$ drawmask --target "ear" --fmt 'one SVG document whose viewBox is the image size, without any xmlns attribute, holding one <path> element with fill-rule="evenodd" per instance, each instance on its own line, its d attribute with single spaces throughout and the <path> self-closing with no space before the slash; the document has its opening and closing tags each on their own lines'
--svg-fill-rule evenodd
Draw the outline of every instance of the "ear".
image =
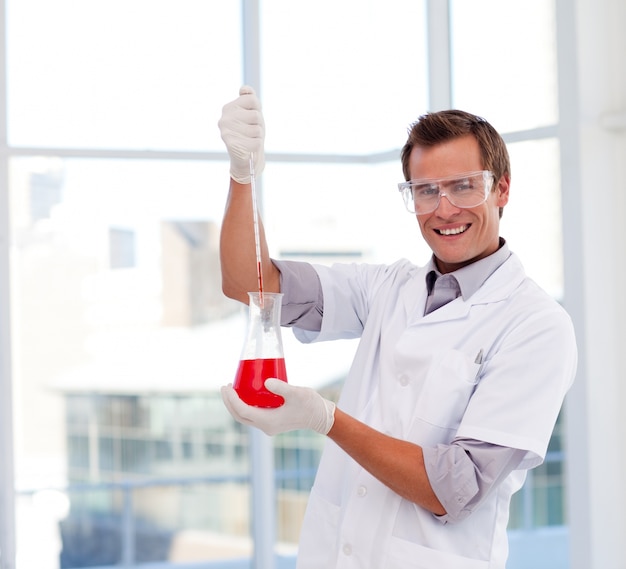
<svg viewBox="0 0 626 569">
<path fill-rule="evenodd" d="M 498 207 L 504 207 L 508 202 L 509 198 L 510 180 L 510 176 L 506 175 L 503 175 L 498 182 L 498 186 L 496 190 L 497 194 L 497 203 Z"/>
</svg>

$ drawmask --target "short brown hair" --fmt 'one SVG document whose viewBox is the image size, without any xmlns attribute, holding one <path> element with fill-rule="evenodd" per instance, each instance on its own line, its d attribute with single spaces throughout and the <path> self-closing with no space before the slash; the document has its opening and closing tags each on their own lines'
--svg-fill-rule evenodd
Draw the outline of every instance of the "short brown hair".
<svg viewBox="0 0 626 569">
<path fill-rule="evenodd" d="M 409 157 L 414 147 L 431 147 L 462 136 L 471 135 L 478 141 L 484 169 L 489 170 L 494 174 L 496 184 L 504 176 L 510 177 L 510 161 L 505 142 L 496 130 L 484 118 L 459 110 L 445 110 L 425 114 L 409 127 L 408 138 L 402 150 L 401 156 L 403 173 L 407 182 L 410 178 L 409 165 Z"/>
</svg>

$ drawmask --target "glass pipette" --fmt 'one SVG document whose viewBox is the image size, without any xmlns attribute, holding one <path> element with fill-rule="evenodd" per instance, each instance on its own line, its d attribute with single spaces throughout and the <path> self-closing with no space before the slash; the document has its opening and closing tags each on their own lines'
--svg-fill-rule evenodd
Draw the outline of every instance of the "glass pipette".
<svg viewBox="0 0 626 569">
<path fill-rule="evenodd" d="M 258 281 L 259 299 L 261 307 L 263 307 L 263 287 L 262 264 L 259 228 L 256 188 L 254 162 L 254 155 L 251 151 L 249 162 L 250 179 L 252 200 L 254 233 L 256 254 L 257 272 Z"/>
</svg>

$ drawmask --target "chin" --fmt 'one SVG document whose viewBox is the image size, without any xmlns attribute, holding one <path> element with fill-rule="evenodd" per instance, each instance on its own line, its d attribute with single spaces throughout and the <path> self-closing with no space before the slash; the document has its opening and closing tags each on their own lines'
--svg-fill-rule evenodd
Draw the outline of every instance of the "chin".
<svg viewBox="0 0 626 569">
<path fill-rule="evenodd" d="M 435 256 L 441 269 L 442 268 L 446 270 L 446 272 L 451 272 L 467 265 L 473 262 L 473 258 L 462 257 L 458 258 L 451 258 L 449 257 L 445 258 L 440 256 L 435 253 Z"/>
</svg>

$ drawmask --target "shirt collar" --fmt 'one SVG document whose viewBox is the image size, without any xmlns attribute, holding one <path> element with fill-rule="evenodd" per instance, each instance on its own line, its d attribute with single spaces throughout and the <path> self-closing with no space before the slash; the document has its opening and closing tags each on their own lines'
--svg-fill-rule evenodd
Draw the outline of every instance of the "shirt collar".
<svg viewBox="0 0 626 569">
<path fill-rule="evenodd" d="M 500 246 L 498 250 L 489 256 L 468 265 L 450 273 L 457 280 L 463 299 L 467 301 L 482 285 L 509 257 L 511 253 L 505 240 L 500 236 Z M 429 294 L 431 293 L 435 282 L 441 275 L 436 266 L 433 254 L 427 266 L 426 282 Z"/>
</svg>

